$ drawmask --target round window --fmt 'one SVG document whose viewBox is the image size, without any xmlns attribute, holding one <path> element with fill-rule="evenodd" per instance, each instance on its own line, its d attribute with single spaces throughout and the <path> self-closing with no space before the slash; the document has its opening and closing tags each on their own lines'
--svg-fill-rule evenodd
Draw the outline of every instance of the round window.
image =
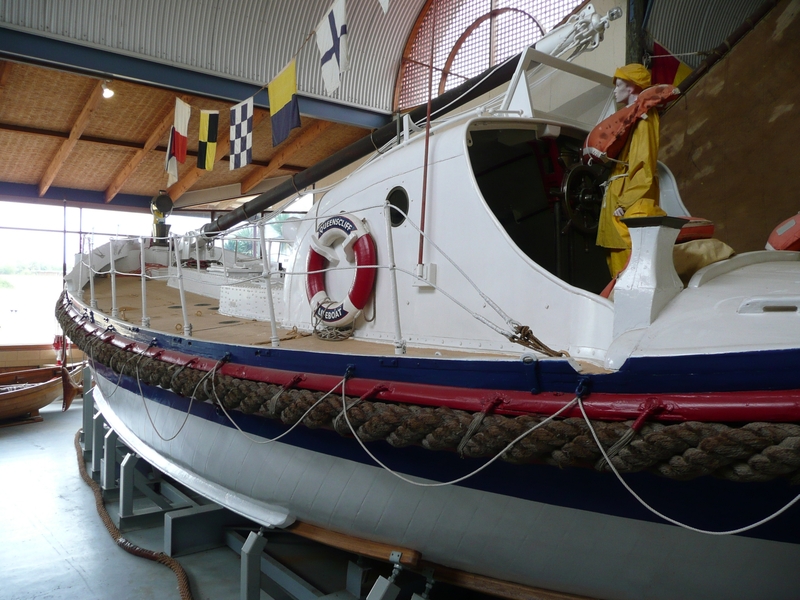
<svg viewBox="0 0 800 600">
<path fill-rule="evenodd" d="M 392 208 L 390 210 L 391 225 L 394 227 L 401 225 L 405 221 L 409 208 L 409 199 L 405 189 L 401 187 L 397 187 L 392 190 L 387 197 L 388 201 Z"/>
</svg>

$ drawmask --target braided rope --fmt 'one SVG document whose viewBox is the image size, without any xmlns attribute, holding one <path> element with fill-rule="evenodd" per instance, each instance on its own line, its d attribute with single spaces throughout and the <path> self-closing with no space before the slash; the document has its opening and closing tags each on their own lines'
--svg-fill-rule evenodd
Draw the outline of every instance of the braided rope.
<svg viewBox="0 0 800 600">
<path fill-rule="evenodd" d="M 101 489 L 98 483 L 93 480 L 87 472 L 80 445 L 80 439 L 81 429 L 76 432 L 74 444 L 76 450 L 79 470 L 81 477 L 90 487 L 95 497 L 96 508 L 105 527 L 116 544 L 130 554 L 156 562 L 168 567 L 174 572 L 177 580 L 179 593 L 182 600 L 192 600 L 193 596 L 187 573 L 178 561 L 162 552 L 157 552 L 146 549 L 134 544 L 122 536 L 120 531 L 114 523 L 105 507 Z"/>
<path fill-rule="evenodd" d="M 426 407 L 347 397 L 346 419 L 341 419 L 343 400 L 333 394 L 232 377 L 217 372 L 209 379 L 209 373 L 186 365 L 175 365 L 106 344 L 89 334 L 68 316 L 65 307 L 59 305 L 56 315 L 67 336 L 97 362 L 148 385 L 157 386 L 198 402 L 218 402 L 224 409 L 280 420 L 289 427 L 301 423 L 310 428 L 329 428 L 344 436 L 356 435 L 363 442 L 383 440 L 396 447 L 419 445 L 430 450 L 460 450 L 465 458 L 493 457 L 502 451 L 502 460 L 514 463 L 545 463 L 563 468 L 577 466 L 610 470 L 586 423 L 580 416 L 553 420 L 541 415 L 508 416 L 486 413 L 476 426 L 475 413 L 443 407 Z M 631 437 L 631 422 L 590 421 L 602 448 L 610 448 L 625 437 L 632 440 L 609 460 L 620 473 L 650 471 L 672 479 L 687 480 L 706 475 L 742 482 L 766 481 L 779 477 L 800 484 L 800 424 L 755 422 L 740 426 L 717 423 L 688 422 L 673 424 L 647 423 Z M 516 437 L 541 424 L 507 450 L 503 451 Z"/>
</svg>

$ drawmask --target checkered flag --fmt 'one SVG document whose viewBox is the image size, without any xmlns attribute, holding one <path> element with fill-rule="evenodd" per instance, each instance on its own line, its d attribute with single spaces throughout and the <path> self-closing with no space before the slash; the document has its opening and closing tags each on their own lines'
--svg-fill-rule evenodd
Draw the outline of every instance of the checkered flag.
<svg viewBox="0 0 800 600">
<path fill-rule="evenodd" d="M 253 101 L 252 97 L 232 107 L 230 113 L 230 169 L 232 170 L 243 167 L 251 163 L 252 159 L 253 102 Z"/>
</svg>

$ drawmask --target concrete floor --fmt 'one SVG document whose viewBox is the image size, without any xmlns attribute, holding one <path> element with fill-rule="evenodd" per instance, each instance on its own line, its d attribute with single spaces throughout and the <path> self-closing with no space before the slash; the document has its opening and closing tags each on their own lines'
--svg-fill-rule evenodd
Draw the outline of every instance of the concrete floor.
<svg viewBox="0 0 800 600">
<path fill-rule="evenodd" d="M 60 398 L 40 411 L 44 421 L 0 428 L 0 600 L 93 599 L 176 599 L 180 597 L 173 572 L 163 565 L 126 553 L 112 541 L 97 512 L 93 492 L 80 476 L 74 444 L 74 436 L 81 426 L 83 402 L 79 396 L 67 412 L 61 412 Z M 285 533 L 268 534 L 270 553 L 326 594 L 343 589 L 347 562 L 354 559 L 353 555 Z M 239 599 L 240 556 L 227 546 L 184 556 L 178 559 L 188 574 L 195 599 Z M 163 551 L 163 526 L 122 533 L 133 543 L 154 551 Z M 438 583 L 431 594 L 432 600 L 487 600 L 489 596 Z M 422 577 L 407 577 L 398 600 L 408 600 L 413 592 L 421 593 L 424 586 Z M 388 576 L 391 570 L 388 564 L 370 562 L 371 569 L 367 590 L 379 573 Z M 262 591 L 262 600 L 290 598 L 270 588 L 273 597 Z M 109 512 L 116 522 L 117 503 L 108 502 Z"/>
<path fill-rule="evenodd" d="M 72 439 L 81 425 L 82 400 L 78 398 L 67 413 L 60 412 L 60 400 L 42 409 L 43 422 L 0 428 L 0 600 L 47 599 L 179 599 L 174 573 L 160 564 L 131 555 L 116 546 L 103 525 L 96 511 L 93 492 L 80 477 Z M 220 548 L 179 558 L 188 573 L 196 599 L 238 598 L 240 560 L 237 554 L 228 548 Z M 132 542 L 159 552 L 163 547 L 163 527 L 124 533 Z"/>
</svg>

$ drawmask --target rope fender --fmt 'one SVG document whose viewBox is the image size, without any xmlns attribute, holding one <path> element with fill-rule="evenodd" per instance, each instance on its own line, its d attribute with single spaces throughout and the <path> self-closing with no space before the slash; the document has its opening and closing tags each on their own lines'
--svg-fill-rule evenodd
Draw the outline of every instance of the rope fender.
<svg viewBox="0 0 800 600">
<path fill-rule="evenodd" d="M 800 424 L 754 422 L 740 426 L 690 421 L 676 424 L 621 422 L 591 420 L 603 448 L 621 447 L 610 460 L 620 473 L 650 471 L 672 479 L 687 480 L 706 475 L 742 482 L 759 482 L 781 477 L 800 484 Z M 176 365 L 107 344 L 99 337 L 88 333 L 70 317 L 64 304 L 59 303 L 55 313 L 66 334 L 87 356 L 118 374 L 140 379 L 145 384 L 160 387 L 185 397 L 194 395 L 195 401 L 212 402 L 214 392 L 226 409 L 281 421 L 292 426 L 326 393 L 217 374 L 212 385 L 207 372 L 188 365 Z M 488 411 L 475 413 L 443 407 L 418 406 L 372 400 L 372 393 L 362 397 L 347 397 L 348 417 L 359 438 L 364 442 L 384 440 L 395 447 L 419 445 L 429 450 L 458 450 L 465 458 L 493 457 L 518 436 L 548 417 L 541 415 L 505 416 Z M 585 421 L 578 416 L 548 422 L 518 442 L 500 458 L 511 463 L 543 463 L 561 467 L 585 467 L 609 471 Z M 336 417 L 342 412 L 342 399 L 331 394 L 305 417 L 302 424 L 310 428 L 329 428 L 344 436 L 352 436 L 348 425 Z"/>
</svg>

